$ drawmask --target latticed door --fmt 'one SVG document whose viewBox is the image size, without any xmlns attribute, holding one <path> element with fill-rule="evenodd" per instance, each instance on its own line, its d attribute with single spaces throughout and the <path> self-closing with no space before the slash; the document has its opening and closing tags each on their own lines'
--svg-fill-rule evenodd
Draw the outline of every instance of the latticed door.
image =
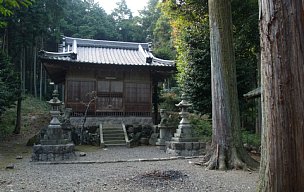
<svg viewBox="0 0 304 192">
<path fill-rule="evenodd" d="M 112 80 L 102 80 L 97 82 L 97 97 L 98 95 L 97 102 L 97 110 L 100 111 L 122 111 L 123 107 L 123 83 L 122 81 Z"/>
<path fill-rule="evenodd" d="M 84 113 L 86 109 L 86 105 L 93 99 L 93 93 L 95 90 L 95 81 L 91 80 L 68 80 L 66 85 L 67 89 L 66 96 L 67 100 L 66 101 L 66 107 L 71 107 L 74 113 L 75 112 L 80 113 Z M 89 107 L 89 112 L 94 112 L 95 110 L 95 104 L 96 103 L 92 102 Z"/>
<path fill-rule="evenodd" d="M 125 106 L 126 113 L 135 116 L 148 115 L 151 111 L 151 87 L 150 82 L 141 82 L 143 83 L 135 82 L 127 82 L 125 86 L 125 97 L 126 101 Z"/>
</svg>

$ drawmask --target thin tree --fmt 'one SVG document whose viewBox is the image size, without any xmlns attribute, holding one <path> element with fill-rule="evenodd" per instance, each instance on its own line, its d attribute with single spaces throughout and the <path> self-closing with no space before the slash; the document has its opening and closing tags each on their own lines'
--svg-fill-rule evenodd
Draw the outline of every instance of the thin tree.
<svg viewBox="0 0 304 192">
<path fill-rule="evenodd" d="M 262 110 L 263 122 L 262 131 L 262 146 L 259 191 L 275 192 L 278 191 L 304 191 L 304 119 L 303 117 L 304 111 L 304 17 L 303 0 L 270 0 L 266 1 L 260 0 L 260 30 L 261 54 L 262 97 Z"/>
<path fill-rule="evenodd" d="M 85 103 L 86 98 L 82 99 L 84 100 L 80 102 L 85 106 L 85 110 L 83 119 L 81 127 L 80 136 L 80 140 L 81 144 L 84 144 L 84 139 L 83 134 L 84 136 L 85 125 L 87 117 L 87 114 L 92 103 L 97 99 L 97 95 L 96 91 L 92 91 L 88 93 L 84 96 L 89 100 L 88 103 Z"/>
<path fill-rule="evenodd" d="M 240 120 L 238 100 L 236 76 L 236 71 L 232 31 L 231 5 L 230 0 L 209 0 L 209 13 L 210 35 L 211 67 L 212 89 L 212 128 L 213 132 L 212 137 L 212 143 L 209 160 L 206 164 L 209 169 L 218 169 L 222 170 L 235 168 L 236 169 L 245 168 L 248 166 L 255 168 L 259 165 L 246 152 L 242 144 L 240 129 Z"/>
<path fill-rule="evenodd" d="M 13 133 L 16 134 L 20 134 L 21 128 L 21 116 L 22 100 L 22 92 L 20 88 L 20 86 L 17 92 L 17 101 L 16 114 L 16 118 L 15 127 Z"/>
</svg>

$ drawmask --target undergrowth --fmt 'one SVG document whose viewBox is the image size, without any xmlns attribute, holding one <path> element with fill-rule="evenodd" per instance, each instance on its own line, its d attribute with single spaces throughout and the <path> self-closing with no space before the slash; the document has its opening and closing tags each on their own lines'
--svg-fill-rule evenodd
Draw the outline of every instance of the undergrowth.
<svg viewBox="0 0 304 192">
<path fill-rule="evenodd" d="M 261 144 L 261 136 L 258 134 L 254 133 L 250 131 L 243 130 L 242 133 L 242 137 L 243 143 L 247 145 L 248 146 L 254 147 L 254 148 L 258 150 L 260 148 Z"/>
<path fill-rule="evenodd" d="M 194 114 L 191 114 L 189 118 L 191 124 L 193 128 L 195 135 L 200 141 L 209 142 L 211 141 L 212 137 L 212 127 L 211 120 L 207 117 L 209 116 L 202 115 L 202 116 Z"/>
<path fill-rule="evenodd" d="M 28 129 L 29 121 L 30 121 L 30 117 L 37 115 L 44 114 L 48 114 L 50 108 L 49 104 L 45 101 L 41 101 L 38 99 L 30 95 L 27 95 L 23 97 L 21 111 L 22 121 L 22 125 L 21 129 Z M 0 118 L 0 138 L 3 138 L 9 135 L 14 131 L 16 118 L 16 106 L 14 106 L 6 111 Z"/>
</svg>

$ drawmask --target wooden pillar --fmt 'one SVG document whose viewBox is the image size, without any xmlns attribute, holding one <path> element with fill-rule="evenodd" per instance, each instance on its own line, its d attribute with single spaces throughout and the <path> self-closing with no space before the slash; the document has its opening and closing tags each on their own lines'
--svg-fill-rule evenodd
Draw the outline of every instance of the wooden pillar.
<svg viewBox="0 0 304 192">
<path fill-rule="evenodd" d="M 155 80 L 154 79 L 152 84 L 153 88 L 152 98 L 153 108 L 153 112 L 154 114 L 153 119 L 153 123 L 156 124 L 158 123 L 158 103 L 159 99 L 158 92 L 158 82 Z"/>
</svg>

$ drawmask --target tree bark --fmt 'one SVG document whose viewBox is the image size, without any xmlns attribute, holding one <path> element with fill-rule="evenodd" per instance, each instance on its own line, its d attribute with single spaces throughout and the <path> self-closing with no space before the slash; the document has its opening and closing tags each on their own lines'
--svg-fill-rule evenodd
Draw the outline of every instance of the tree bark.
<svg viewBox="0 0 304 192">
<path fill-rule="evenodd" d="M 40 76 L 39 81 L 39 99 L 42 100 L 42 90 L 43 84 L 42 86 L 43 78 L 43 65 L 41 61 L 40 64 L 40 74 L 39 78 Z"/>
<path fill-rule="evenodd" d="M 22 63 L 21 61 L 22 67 L 22 72 L 21 70 L 22 75 L 21 78 L 22 76 L 21 82 L 22 80 L 22 90 L 23 94 L 25 94 L 26 88 L 26 68 L 25 70 L 26 66 L 26 49 L 23 45 L 22 50 Z"/>
<path fill-rule="evenodd" d="M 15 128 L 13 132 L 15 134 L 20 134 L 21 128 L 21 115 L 22 99 L 21 90 L 20 88 L 18 95 L 19 93 L 18 97 L 17 104 L 16 122 Z"/>
<path fill-rule="evenodd" d="M 278 191 L 304 191 L 304 185 L 304 120 L 303 116 L 304 112 L 304 17 L 304 5 L 302 0 L 270 0 L 268 1 L 260 0 L 260 26 L 261 56 L 262 86 L 263 90 L 262 95 L 263 126 L 262 133 L 262 147 L 259 191 L 275 192 Z"/>
<path fill-rule="evenodd" d="M 209 169 L 222 169 L 220 170 L 235 168 L 235 169 L 244 168 L 248 165 L 253 168 L 258 166 L 257 162 L 251 159 L 243 147 L 241 139 L 240 126 L 240 121 L 236 78 L 236 71 L 234 51 L 233 45 L 232 28 L 231 7 L 230 0 L 209 0 L 209 12 L 210 34 L 211 64 L 212 90 L 212 128 L 213 132 L 212 137 L 212 149 L 210 153 L 210 159 L 206 164 Z"/>
<path fill-rule="evenodd" d="M 33 69 L 33 76 L 34 92 L 34 96 L 37 97 L 37 61 L 36 54 L 37 50 L 36 45 L 34 45 L 33 50 L 33 66 L 34 64 Z"/>
<path fill-rule="evenodd" d="M 40 62 L 40 72 L 39 87 L 39 96 L 40 100 L 42 100 L 42 96 L 43 82 L 43 65 L 41 61 Z M 43 50 L 44 46 L 43 47 L 44 42 L 43 39 L 43 35 L 41 34 L 40 49 L 41 50 Z"/>
</svg>

